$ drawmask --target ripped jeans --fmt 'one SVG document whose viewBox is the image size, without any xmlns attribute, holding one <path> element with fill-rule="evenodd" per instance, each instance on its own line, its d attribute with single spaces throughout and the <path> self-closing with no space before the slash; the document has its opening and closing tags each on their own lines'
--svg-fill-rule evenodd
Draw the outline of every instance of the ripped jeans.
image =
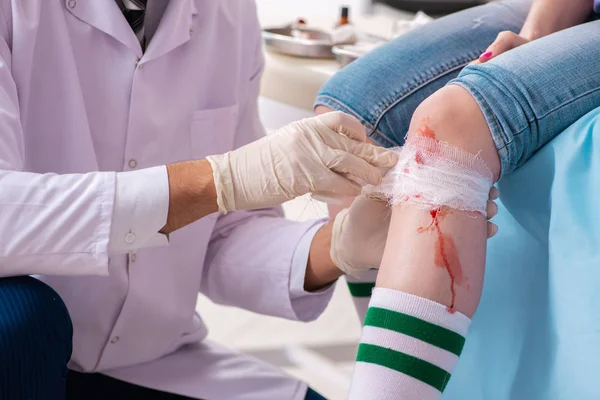
<svg viewBox="0 0 600 400">
<path fill-rule="evenodd" d="M 466 66 L 472 61 L 478 58 L 503 30 L 519 33 L 531 4 L 530 0 L 508 0 L 488 4 L 450 15 L 399 37 L 347 66 L 338 73 L 322 87 L 315 104 L 352 114 L 362 122 L 371 138 L 377 143 L 386 147 L 402 145 L 413 113 L 419 104 L 437 90 L 448 84 L 460 85 L 474 97 L 486 119 L 500 156 L 503 174 L 510 173 L 522 165 L 538 150 L 579 118 L 600 105 L 600 21 L 595 20 L 545 37 L 507 52 L 481 65 Z"/>
</svg>

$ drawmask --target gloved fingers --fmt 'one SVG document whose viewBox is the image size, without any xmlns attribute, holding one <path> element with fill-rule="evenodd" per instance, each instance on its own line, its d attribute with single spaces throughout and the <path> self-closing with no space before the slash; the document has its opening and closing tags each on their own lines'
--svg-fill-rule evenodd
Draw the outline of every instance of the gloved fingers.
<svg viewBox="0 0 600 400">
<path fill-rule="evenodd" d="M 391 209 L 387 200 L 380 198 L 365 195 L 361 195 L 355 199 L 350 208 L 350 214 L 355 217 L 360 221 L 364 220 L 381 224 L 387 223 L 389 226 L 389 219 L 391 216 Z"/>
<path fill-rule="evenodd" d="M 319 189 L 314 192 L 318 194 L 318 196 L 330 198 L 338 198 L 342 199 L 348 196 L 357 196 L 362 192 L 362 187 L 355 182 L 339 174 L 330 171 L 326 178 L 322 182 L 326 182 L 326 185 L 319 185 Z"/>
<path fill-rule="evenodd" d="M 347 148 L 342 149 L 366 161 L 370 164 L 378 168 L 384 168 L 388 169 L 394 167 L 398 161 L 398 157 L 393 151 L 376 145 L 368 144 L 348 143 Z"/>
<path fill-rule="evenodd" d="M 341 150 L 332 149 L 323 155 L 323 160 L 328 168 L 337 173 L 361 185 L 369 184 L 372 185 L 378 185 L 382 179 L 382 174 L 379 169 L 371 165 L 367 161 Z"/>
<path fill-rule="evenodd" d="M 499 198 L 500 194 L 500 192 L 498 188 L 494 186 L 491 187 L 489 194 L 489 199 L 492 200 L 496 200 Z"/>
<path fill-rule="evenodd" d="M 498 212 L 498 208 L 497 204 L 493 201 L 492 200 L 488 200 L 487 202 L 486 209 L 486 216 L 488 220 L 496 216 Z"/>
<path fill-rule="evenodd" d="M 315 123 L 315 128 L 318 133 L 321 140 L 324 144 L 331 148 L 345 151 L 363 159 L 378 168 L 391 168 L 397 164 L 397 155 L 390 150 L 369 143 L 365 143 L 366 137 L 363 126 L 352 116 L 339 112 L 333 112 L 322 115 L 311 120 Z"/>
<path fill-rule="evenodd" d="M 361 142 L 366 142 L 367 138 L 365 130 L 362 124 L 354 117 L 348 114 L 346 114 L 340 111 L 335 111 L 322 114 L 315 118 L 323 123 L 331 130 L 347 137 L 353 140 Z"/>
<path fill-rule="evenodd" d="M 497 234 L 498 230 L 498 226 L 495 224 L 491 222 L 488 222 L 487 225 L 487 231 L 488 239 L 491 238 Z"/>
<path fill-rule="evenodd" d="M 368 143 L 361 143 L 338 134 L 330 130 L 328 131 L 320 131 L 321 138 L 326 145 L 332 149 L 339 150 L 349 153 L 364 160 L 370 164 L 378 168 L 391 168 L 396 165 L 398 158 L 394 152 L 388 149 Z"/>
</svg>

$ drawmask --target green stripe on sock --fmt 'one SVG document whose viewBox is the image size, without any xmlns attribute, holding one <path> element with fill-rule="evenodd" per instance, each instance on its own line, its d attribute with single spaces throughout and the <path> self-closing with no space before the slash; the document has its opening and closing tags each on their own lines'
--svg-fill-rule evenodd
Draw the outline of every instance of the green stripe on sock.
<svg viewBox="0 0 600 400">
<path fill-rule="evenodd" d="M 355 297 L 370 297 L 375 284 L 374 282 L 347 282 L 348 287 L 352 296 Z"/>
<path fill-rule="evenodd" d="M 364 324 L 366 326 L 372 326 L 390 330 L 410 336 L 435 346 L 446 350 L 460 357 L 466 339 L 459 334 L 445 328 L 406 314 L 386 309 L 374 307 L 369 307 Z"/>
<path fill-rule="evenodd" d="M 369 344 L 361 343 L 359 346 L 356 361 L 380 365 L 405 374 L 423 382 L 443 392 L 451 376 L 448 372 L 426 361 L 417 358 L 391 349 Z"/>
</svg>

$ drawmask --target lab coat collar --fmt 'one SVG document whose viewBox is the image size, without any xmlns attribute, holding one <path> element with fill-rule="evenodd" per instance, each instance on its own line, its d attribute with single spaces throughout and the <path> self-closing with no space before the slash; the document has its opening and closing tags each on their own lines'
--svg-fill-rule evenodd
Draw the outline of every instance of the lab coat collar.
<svg viewBox="0 0 600 400">
<path fill-rule="evenodd" d="M 101 0 L 65 0 L 66 9 L 77 18 L 86 23 L 106 33 L 136 52 L 136 57 L 141 58 L 142 54 L 141 46 L 135 34 L 119 8 L 115 1 Z M 179 3 L 176 1 L 171 1 L 171 3 Z"/>
<path fill-rule="evenodd" d="M 139 41 L 115 1 L 87 1 L 65 0 L 66 9 L 77 18 L 111 36 L 135 52 L 138 58 L 142 58 L 146 61 L 157 58 L 171 51 L 189 40 L 193 33 L 192 18 L 198 13 L 194 0 L 184 0 L 170 1 L 155 33 L 149 44 L 145 54 L 143 54 Z"/>
<path fill-rule="evenodd" d="M 146 62 L 164 55 L 190 40 L 193 33 L 193 17 L 198 14 L 196 6 L 195 0 L 180 0 L 176 1 L 170 1 L 153 37 L 149 44 L 142 59 Z"/>
</svg>

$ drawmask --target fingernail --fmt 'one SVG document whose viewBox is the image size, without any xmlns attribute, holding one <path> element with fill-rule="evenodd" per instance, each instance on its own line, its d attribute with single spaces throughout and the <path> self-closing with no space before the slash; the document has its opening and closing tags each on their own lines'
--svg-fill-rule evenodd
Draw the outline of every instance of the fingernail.
<svg viewBox="0 0 600 400">
<path fill-rule="evenodd" d="M 492 237 L 496 235 L 498 231 L 498 226 L 494 224 L 492 224 L 491 228 L 490 237 Z"/>
<path fill-rule="evenodd" d="M 492 56 L 492 52 L 489 51 L 485 53 L 480 56 L 480 59 L 486 59 Z"/>
</svg>

